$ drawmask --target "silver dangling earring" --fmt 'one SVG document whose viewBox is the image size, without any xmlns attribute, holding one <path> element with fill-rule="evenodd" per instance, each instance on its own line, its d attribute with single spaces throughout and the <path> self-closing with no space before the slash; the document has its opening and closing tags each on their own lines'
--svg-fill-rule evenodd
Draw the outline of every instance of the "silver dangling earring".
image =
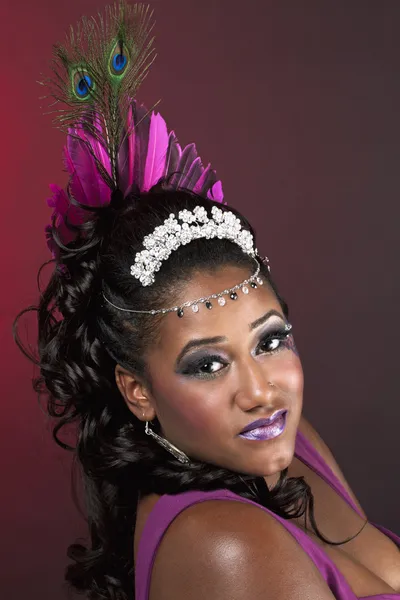
<svg viewBox="0 0 400 600">
<path fill-rule="evenodd" d="M 146 421 L 145 428 L 145 434 L 149 435 L 155 439 L 160 445 L 174 456 L 179 462 L 187 464 L 191 461 L 188 456 L 167 440 L 160 436 L 150 429 L 148 420 Z"/>
</svg>

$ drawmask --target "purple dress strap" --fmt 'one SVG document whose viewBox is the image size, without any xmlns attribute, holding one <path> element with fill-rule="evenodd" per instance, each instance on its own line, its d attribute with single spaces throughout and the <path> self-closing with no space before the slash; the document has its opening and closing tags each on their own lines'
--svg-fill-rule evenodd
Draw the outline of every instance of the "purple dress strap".
<svg viewBox="0 0 400 600">
<path fill-rule="evenodd" d="M 223 500 L 238 501 L 252 504 L 270 514 L 276 519 L 290 532 L 317 567 L 335 597 L 339 600 L 356 600 L 357 598 L 339 570 L 323 549 L 293 523 L 278 516 L 270 510 L 227 490 L 223 489 L 209 492 L 194 491 L 186 492 L 175 495 L 162 495 L 154 506 L 145 524 L 139 544 L 135 567 L 135 600 L 149 600 L 151 574 L 157 550 L 168 527 L 181 512 L 190 506 L 208 500 Z M 351 498 L 333 473 L 320 456 L 302 434 L 298 432 L 295 455 L 319 475 L 359 513 Z M 381 594 L 373 596 L 364 597 L 363 600 L 400 600 L 400 594 Z M 400 547 L 400 538 L 391 532 L 380 527 L 380 529 L 395 541 Z"/>
</svg>

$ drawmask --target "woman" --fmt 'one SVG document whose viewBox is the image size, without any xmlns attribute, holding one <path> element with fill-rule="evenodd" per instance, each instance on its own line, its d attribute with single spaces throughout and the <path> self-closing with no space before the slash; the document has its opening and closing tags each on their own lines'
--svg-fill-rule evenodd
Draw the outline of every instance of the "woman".
<svg viewBox="0 0 400 600">
<path fill-rule="evenodd" d="M 254 231 L 244 217 L 222 203 L 222 189 L 212 169 L 202 167 L 193 145 L 181 150 L 173 133 L 168 133 L 163 118 L 136 105 L 132 98 L 151 61 L 148 12 L 141 7 L 109 8 L 103 21 L 83 21 L 68 49 L 56 47 L 56 100 L 66 102 L 60 120 L 70 126 L 64 158 L 71 177 L 67 192 L 53 185 L 53 224 L 46 232 L 56 265 L 38 307 L 40 376 L 34 387 L 48 395 L 48 413 L 58 419 L 54 438 L 66 448 L 58 434 L 65 425 L 76 424 L 76 456 L 82 472 L 91 540 L 88 548 L 74 543 L 68 553 L 75 562 L 67 568 L 66 581 L 92 599 L 181 600 L 245 600 L 249 598 L 310 599 L 400 598 L 400 537 L 369 522 L 326 445 L 302 416 L 303 374 L 288 318 L 288 309 L 271 278 L 268 262 L 257 253 Z"/>
</svg>

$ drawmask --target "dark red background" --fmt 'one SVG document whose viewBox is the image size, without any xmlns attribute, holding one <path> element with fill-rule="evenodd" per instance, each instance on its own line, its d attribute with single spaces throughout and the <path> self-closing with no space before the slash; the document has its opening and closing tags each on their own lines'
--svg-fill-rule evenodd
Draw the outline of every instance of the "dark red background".
<svg viewBox="0 0 400 600">
<path fill-rule="evenodd" d="M 395 0 L 236 1 L 232 0 L 155 0 L 158 59 L 138 97 L 149 106 L 162 97 L 161 112 L 184 144 L 195 140 L 204 161 L 211 160 L 223 180 L 227 202 L 240 209 L 258 226 L 259 249 L 270 257 L 273 273 L 291 307 L 291 319 L 306 372 L 305 412 L 332 448 L 370 518 L 400 532 L 399 493 L 399 304 L 400 78 L 400 4 Z M 63 136 L 51 128 L 50 117 L 43 117 L 38 97 L 42 91 L 35 82 L 46 69 L 53 42 L 61 38 L 69 23 L 104 6 L 92 0 L 14 2 L 2 0 L 1 8 L 1 181 L 0 326 L 2 378 L 1 447 L 1 596 L 8 600 L 65 598 L 62 582 L 66 546 L 86 530 L 71 501 L 69 476 L 70 458 L 55 447 L 29 384 L 33 370 L 13 346 L 10 323 L 19 309 L 36 300 L 35 278 L 38 267 L 48 256 L 42 231 L 50 215 L 46 203 L 49 182 L 64 182 L 61 158 Z"/>
</svg>

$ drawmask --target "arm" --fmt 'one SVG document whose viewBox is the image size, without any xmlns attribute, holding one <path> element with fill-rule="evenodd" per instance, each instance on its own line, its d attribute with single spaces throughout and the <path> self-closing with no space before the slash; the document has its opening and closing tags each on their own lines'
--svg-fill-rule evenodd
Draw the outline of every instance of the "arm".
<svg viewBox="0 0 400 600">
<path fill-rule="evenodd" d="M 211 500 L 190 507 L 178 516 L 168 529 L 160 545 L 153 570 L 149 600 L 258 600 L 334 600 L 334 596 L 314 564 L 295 539 L 274 517 L 255 506 L 235 501 Z"/>
<path fill-rule="evenodd" d="M 299 426 L 299 429 L 317 451 L 322 457 L 342 484 L 359 509 L 364 518 L 367 519 L 367 517 L 356 497 L 348 484 L 333 455 L 326 443 L 325 443 L 317 432 L 307 420 L 302 415 Z"/>
</svg>

